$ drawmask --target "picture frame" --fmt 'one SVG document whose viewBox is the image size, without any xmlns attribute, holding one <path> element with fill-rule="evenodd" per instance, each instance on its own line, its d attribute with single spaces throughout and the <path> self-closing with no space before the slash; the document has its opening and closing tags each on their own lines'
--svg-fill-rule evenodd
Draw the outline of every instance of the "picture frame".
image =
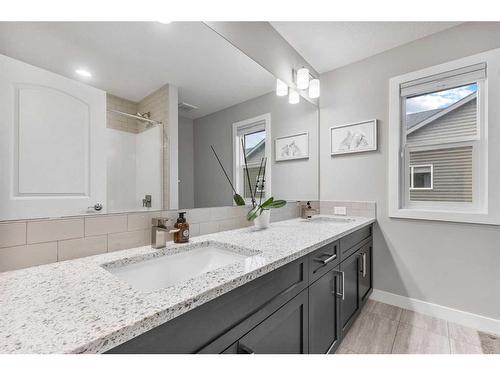
<svg viewBox="0 0 500 375">
<path fill-rule="evenodd" d="M 275 138 L 275 161 L 285 161 L 303 159 L 309 159 L 309 132 L 302 132 L 296 134 Z"/>
<path fill-rule="evenodd" d="M 330 127 L 330 155 L 337 155 L 373 151 L 377 150 L 377 119 L 373 119 L 343 125 Z"/>
</svg>

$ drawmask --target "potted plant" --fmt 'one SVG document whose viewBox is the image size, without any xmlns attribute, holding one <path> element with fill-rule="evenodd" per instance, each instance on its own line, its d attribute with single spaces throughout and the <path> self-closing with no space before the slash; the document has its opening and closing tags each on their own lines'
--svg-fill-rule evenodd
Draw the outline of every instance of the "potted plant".
<svg viewBox="0 0 500 375">
<path fill-rule="evenodd" d="M 275 200 L 273 196 L 262 202 L 265 184 L 265 174 L 267 162 L 267 158 L 264 156 L 261 160 L 254 189 L 252 189 L 247 161 L 245 151 L 244 142 L 242 139 L 242 149 L 244 158 L 246 177 L 249 189 L 252 208 L 250 210 L 247 215 L 247 221 L 253 221 L 256 228 L 263 229 L 269 227 L 270 219 L 270 210 L 276 208 L 280 208 L 286 205 L 286 200 Z M 224 174 L 234 193 L 233 198 L 236 205 L 245 205 L 245 201 L 241 195 L 237 193 L 214 148 L 210 146 Z M 257 204 L 257 194 L 259 194 L 259 201 Z"/>
</svg>

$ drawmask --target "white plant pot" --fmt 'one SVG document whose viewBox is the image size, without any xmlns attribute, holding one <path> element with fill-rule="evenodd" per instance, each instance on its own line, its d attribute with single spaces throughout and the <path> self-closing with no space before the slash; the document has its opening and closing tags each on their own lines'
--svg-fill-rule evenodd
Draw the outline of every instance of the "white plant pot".
<svg viewBox="0 0 500 375">
<path fill-rule="evenodd" d="M 260 215 L 255 219 L 254 220 L 254 224 L 257 229 L 265 229 L 269 227 L 270 221 L 270 210 L 264 210 L 261 215 Z"/>
</svg>

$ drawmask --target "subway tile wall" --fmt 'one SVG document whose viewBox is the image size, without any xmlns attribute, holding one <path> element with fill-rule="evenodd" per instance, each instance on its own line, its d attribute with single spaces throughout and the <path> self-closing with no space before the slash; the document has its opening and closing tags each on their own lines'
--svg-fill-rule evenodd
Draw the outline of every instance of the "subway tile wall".
<svg viewBox="0 0 500 375">
<path fill-rule="evenodd" d="M 0 222 L 0 272 L 88 256 L 151 244 L 151 221 L 153 217 L 161 216 L 176 220 L 178 211 L 155 211 L 147 212 L 120 214 L 108 214 L 96 216 L 91 216 L 6 222 Z M 186 210 L 187 221 L 190 225 L 191 237 L 222 231 L 241 228 L 252 225 L 246 219 L 247 207 L 212 207 Z M 296 217 L 300 211 L 297 202 L 290 202 L 285 207 L 272 211 L 271 221 L 285 220 Z"/>
<path fill-rule="evenodd" d="M 86 216 L 56 219 L 50 219 L 4 222 L 0 222 L 0 272 L 77 258 L 151 244 L 151 218 L 158 216 L 167 217 L 175 221 L 178 211 L 155 211 L 123 214 L 110 214 L 95 216 Z M 215 207 L 185 210 L 192 237 L 222 231 L 241 228 L 253 225 L 245 219 L 249 207 Z M 348 216 L 358 216 L 375 217 L 375 202 L 311 201 L 312 207 L 322 214 L 332 214 L 335 206 L 346 207 Z M 289 202 L 285 207 L 271 211 L 271 221 L 275 222 L 301 216 L 303 202 Z"/>
<path fill-rule="evenodd" d="M 107 116 L 106 127 L 111 128 L 132 133 L 139 133 L 140 129 L 139 130 L 140 123 L 135 119 L 131 118 L 115 113 L 111 112 L 107 112 Z M 138 111 L 138 103 L 133 102 L 107 93 L 106 96 L 107 108 L 110 109 L 132 114 L 136 114 Z"/>
</svg>

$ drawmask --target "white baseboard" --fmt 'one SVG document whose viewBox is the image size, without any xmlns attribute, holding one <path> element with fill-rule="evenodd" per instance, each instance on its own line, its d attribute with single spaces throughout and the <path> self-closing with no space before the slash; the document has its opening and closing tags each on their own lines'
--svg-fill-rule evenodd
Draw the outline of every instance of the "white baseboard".
<svg viewBox="0 0 500 375">
<path fill-rule="evenodd" d="M 370 298 L 377 301 L 393 305 L 420 313 L 473 328 L 477 330 L 500 335 L 500 320 L 498 320 L 475 314 L 420 300 L 395 294 L 380 290 L 374 289 Z"/>
</svg>

